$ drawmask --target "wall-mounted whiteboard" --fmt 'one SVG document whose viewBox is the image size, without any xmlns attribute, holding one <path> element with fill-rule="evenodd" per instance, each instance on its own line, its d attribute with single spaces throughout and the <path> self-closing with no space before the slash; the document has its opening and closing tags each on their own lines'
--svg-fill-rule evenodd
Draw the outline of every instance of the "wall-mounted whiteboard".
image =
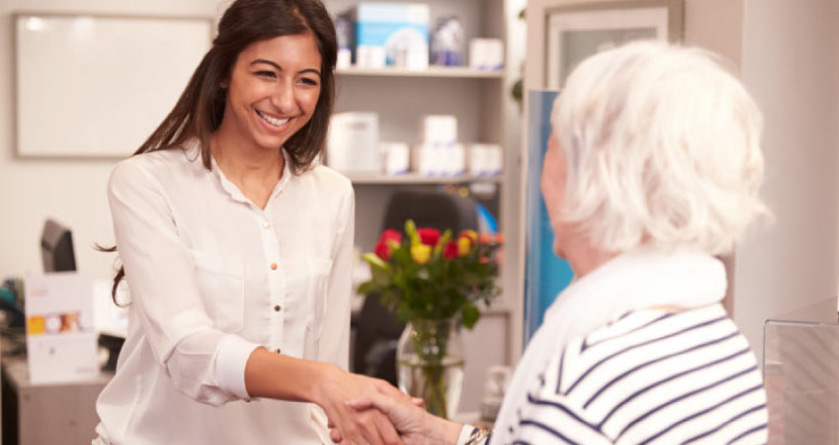
<svg viewBox="0 0 839 445">
<path fill-rule="evenodd" d="M 195 69 L 211 44 L 212 19 L 199 19 L 23 14 L 15 16 L 16 25 L 17 147 L 19 156 L 50 157 L 125 157 L 139 147 L 173 107 Z"/>
</svg>

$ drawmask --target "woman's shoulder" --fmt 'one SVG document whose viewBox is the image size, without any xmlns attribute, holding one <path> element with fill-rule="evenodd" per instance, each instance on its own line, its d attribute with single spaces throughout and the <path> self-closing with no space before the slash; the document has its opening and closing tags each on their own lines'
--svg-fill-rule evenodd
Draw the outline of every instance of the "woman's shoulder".
<svg viewBox="0 0 839 445">
<path fill-rule="evenodd" d="M 115 165 L 114 172 L 144 170 L 150 173 L 155 173 L 159 171 L 166 172 L 173 169 L 190 168 L 199 167 L 203 166 L 200 149 L 193 144 L 186 143 L 133 155 L 120 161 Z"/>
<path fill-rule="evenodd" d="M 729 336 L 733 339 L 745 341 L 736 326 L 727 315 L 721 305 L 716 304 L 700 308 L 677 312 L 656 309 L 631 311 L 608 324 L 586 335 L 575 338 L 568 342 L 562 352 L 566 359 L 580 363 L 583 367 L 601 363 L 613 366 L 632 366 L 633 363 L 646 361 L 651 354 L 660 354 L 670 350 L 681 350 L 685 345 L 701 342 L 713 336 Z"/>
<path fill-rule="evenodd" d="M 679 312 L 669 312 L 661 310 L 641 310 L 628 313 L 610 324 L 585 335 L 571 340 L 555 353 L 547 367 L 547 373 L 555 373 L 558 377 L 557 390 L 565 394 L 573 394 L 589 402 L 599 399 L 601 394 L 619 387 L 643 387 L 654 384 L 667 375 L 694 368 L 694 381 L 699 381 L 707 369 L 701 366 L 708 361 L 719 360 L 722 366 L 753 366 L 756 362 L 748 342 L 720 305 L 711 306 Z"/>
<path fill-rule="evenodd" d="M 176 146 L 134 155 L 116 163 L 110 174 L 109 188 L 124 186 L 139 186 L 143 184 L 155 183 L 160 185 L 201 174 L 200 170 L 204 170 L 200 151 L 187 146 Z"/>
<path fill-rule="evenodd" d="M 317 163 L 299 175 L 300 180 L 311 184 L 326 193 L 336 195 L 341 197 L 348 196 L 353 194 L 353 189 L 351 181 L 345 176 L 337 171 L 324 165 Z"/>
<path fill-rule="evenodd" d="M 325 181 L 330 181 L 344 188 L 351 188 L 351 181 L 347 177 L 335 170 L 329 167 L 319 163 L 317 163 L 309 170 L 315 175 Z"/>
<path fill-rule="evenodd" d="M 683 422 L 686 429 L 703 429 L 706 425 L 701 418 L 685 417 L 692 412 L 725 403 L 730 398 L 745 394 L 749 395 L 716 415 L 722 418 L 736 419 L 740 409 L 750 408 L 749 404 L 765 402 L 761 377 L 754 356 L 745 338 L 719 305 L 675 313 L 652 310 L 635 311 L 587 335 L 573 339 L 552 355 L 528 393 L 528 405 L 538 413 L 546 406 L 560 407 L 591 428 L 617 440 L 623 438 L 626 442 L 635 443 L 641 437 L 666 431 L 667 425 Z M 745 431 L 752 424 L 736 426 Z M 553 416 L 557 410 L 548 409 Z M 643 413 L 657 413 L 653 417 Z"/>
</svg>

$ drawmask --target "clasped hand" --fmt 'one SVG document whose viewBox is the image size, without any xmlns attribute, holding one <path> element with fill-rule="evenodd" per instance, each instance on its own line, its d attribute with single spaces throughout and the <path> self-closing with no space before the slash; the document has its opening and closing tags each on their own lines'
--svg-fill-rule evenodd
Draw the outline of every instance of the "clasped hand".
<svg viewBox="0 0 839 445">
<path fill-rule="evenodd" d="M 404 406 L 425 412 L 416 406 L 421 404 L 421 400 L 413 399 L 382 380 L 336 370 L 319 390 L 319 404 L 326 412 L 331 430 L 331 437 L 337 443 L 353 445 L 394 445 L 408 443 L 411 436 L 410 423 L 399 417 L 395 418 L 401 422 L 398 426 L 393 418 L 389 417 L 384 410 L 370 409 L 380 404 L 390 406 Z"/>
<path fill-rule="evenodd" d="M 375 391 L 369 391 L 364 394 L 345 403 L 345 407 L 352 411 L 360 418 L 370 418 L 375 419 L 376 425 L 380 425 L 380 416 L 385 416 L 389 426 L 395 429 L 399 436 L 396 443 L 403 443 L 407 445 L 447 445 L 455 443 L 462 425 L 433 416 L 421 408 L 423 400 L 411 398 L 383 381 L 368 379 L 374 381 Z M 330 437 L 334 442 L 344 445 L 357 443 L 347 435 L 346 430 L 341 428 L 339 424 L 330 418 Z"/>
</svg>

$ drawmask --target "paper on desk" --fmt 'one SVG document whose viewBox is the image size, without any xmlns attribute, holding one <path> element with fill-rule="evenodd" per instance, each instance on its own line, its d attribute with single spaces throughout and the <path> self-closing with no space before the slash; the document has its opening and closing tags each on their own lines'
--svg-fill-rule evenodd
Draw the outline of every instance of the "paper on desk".
<svg viewBox="0 0 839 445">
<path fill-rule="evenodd" d="M 98 375 L 99 369 L 97 365 L 97 335 L 93 328 L 92 282 L 90 278 L 73 272 L 61 272 L 35 276 L 28 276 L 25 281 L 25 307 L 27 322 L 27 351 L 30 374 L 30 379 L 33 384 L 66 382 L 92 379 Z"/>
</svg>

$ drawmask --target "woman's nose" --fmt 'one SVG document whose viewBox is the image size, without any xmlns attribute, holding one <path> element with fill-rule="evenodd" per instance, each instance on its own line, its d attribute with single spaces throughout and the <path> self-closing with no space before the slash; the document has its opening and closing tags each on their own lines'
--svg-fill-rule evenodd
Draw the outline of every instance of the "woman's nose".
<svg viewBox="0 0 839 445">
<path fill-rule="evenodd" d="M 289 113 L 293 110 L 295 101 L 295 93 L 293 84 L 290 82 L 281 82 L 277 87 L 276 91 L 272 99 L 275 107 L 282 113 Z"/>
</svg>

